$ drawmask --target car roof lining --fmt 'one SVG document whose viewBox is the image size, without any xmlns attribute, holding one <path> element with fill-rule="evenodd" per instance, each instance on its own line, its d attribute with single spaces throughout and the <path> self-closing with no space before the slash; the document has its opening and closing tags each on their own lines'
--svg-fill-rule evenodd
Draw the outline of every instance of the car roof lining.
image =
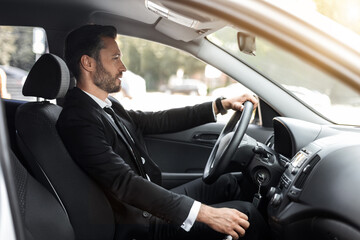
<svg viewBox="0 0 360 240">
<path fill-rule="evenodd" d="M 88 23 L 101 21 L 100 18 L 106 15 L 113 16 L 120 16 L 123 22 L 125 18 L 129 21 L 137 21 L 149 25 L 154 25 L 156 30 L 177 40 L 189 41 L 211 33 L 225 26 L 224 22 L 220 21 L 213 17 L 201 15 L 195 18 L 196 14 L 178 8 L 176 11 L 173 6 L 171 11 L 194 18 L 197 22 L 196 29 L 191 27 L 187 27 L 163 18 L 155 13 L 147 9 L 144 0 L 133 0 L 129 1 L 121 0 L 114 7 L 114 0 L 104 0 L 100 1 L 94 0 L 64 0 L 60 1 L 54 0 L 34 0 L 31 3 L 25 0 L 5 0 L 6 4 L 0 9 L 0 19 L 3 25 L 13 25 L 24 26 L 25 22 L 27 26 L 42 27 L 45 29 L 53 29 L 69 31 L 75 27 Z M 10 13 L 17 11 L 19 13 L 15 15 Z M 30 17 L 27 12 L 34 12 Z M 46 19 L 48 20 L 45 22 L 41 20 Z M 66 17 L 63 16 L 66 11 Z M 172 27 L 168 28 L 169 24 Z"/>
</svg>

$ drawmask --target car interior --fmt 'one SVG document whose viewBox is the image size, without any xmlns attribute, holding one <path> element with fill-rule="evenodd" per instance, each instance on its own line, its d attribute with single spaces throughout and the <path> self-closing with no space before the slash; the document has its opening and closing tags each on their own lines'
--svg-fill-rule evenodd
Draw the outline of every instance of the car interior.
<svg viewBox="0 0 360 240">
<path fill-rule="evenodd" d="M 320 49 L 316 52 L 305 45 L 307 40 L 290 40 L 280 33 L 287 26 L 276 27 L 276 21 L 268 20 L 273 27 L 271 34 L 258 25 L 258 21 L 267 21 L 267 11 L 273 11 L 274 16 L 286 15 L 289 19 L 289 28 L 303 24 L 311 30 L 314 37 L 326 35 L 319 30 L 311 27 L 266 3 L 241 3 L 241 9 L 230 2 L 207 1 L 107 0 L 103 1 L 63 0 L 0 0 L 0 25 L 41 27 L 45 30 L 48 47 L 31 68 L 22 87 L 22 95 L 37 100 L 33 101 L 1 98 L 0 105 L 1 129 L 6 129 L 1 135 L 1 172 L 10 188 L 9 196 L 16 239 L 87 239 L 115 239 L 115 217 L 107 197 L 98 185 L 84 173 L 71 157 L 58 134 L 55 126 L 62 109 L 63 99 L 69 89 L 75 87 L 75 81 L 63 59 L 63 49 L 66 36 L 71 30 L 84 24 L 92 23 L 116 26 L 118 34 L 157 42 L 184 51 L 205 62 L 214 66 L 253 91 L 259 99 L 259 108 L 253 113 L 247 106 L 242 115 L 237 111 L 227 123 L 211 123 L 176 133 L 156 134 L 145 136 L 147 150 L 162 170 L 163 187 L 169 189 L 200 177 L 206 182 L 211 183 L 224 173 L 234 174 L 241 181 L 242 199 L 253 202 L 267 221 L 272 232 L 272 239 L 360 239 L 360 207 L 358 199 L 360 176 L 360 126 L 345 124 L 338 124 L 323 115 L 276 82 L 271 80 L 228 52 L 209 41 L 207 37 L 228 25 L 238 25 L 274 42 L 303 57 L 330 75 L 340 79 L 359 96 L 360 88 L 360 68 L 354 68 L 352 59 L 360 60 L 360 54 L 332 39 L 327 41 L 341 46 L 325 52 Z M 346 61 L 333 55 L 340 52 L 349 57 Z M 257 11 L 262 12 L 264 19 L 254 17 Z M 254 54 L 253 50 L 247 49 L 248 53 Z"/>
</svg>

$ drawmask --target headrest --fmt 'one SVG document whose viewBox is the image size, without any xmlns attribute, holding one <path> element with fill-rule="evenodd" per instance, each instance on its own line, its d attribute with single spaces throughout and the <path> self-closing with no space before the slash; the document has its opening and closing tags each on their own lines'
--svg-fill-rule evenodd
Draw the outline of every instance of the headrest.
<svg viewBox="0 0 360 240">
<path fill-rule="evenodd" d="M 70 77 L 69 71 L 64 61 L 60 58 L 55 55 L 51 54 L 44 54 L 39 58 L 30 71 L 27 77 L 23 87 L 22 92 L 24 96 L 28 96 L 41 97 L 47 99 L 54 99 L 64 97 L 68 90 L 69 89 Z"/>
</svg>

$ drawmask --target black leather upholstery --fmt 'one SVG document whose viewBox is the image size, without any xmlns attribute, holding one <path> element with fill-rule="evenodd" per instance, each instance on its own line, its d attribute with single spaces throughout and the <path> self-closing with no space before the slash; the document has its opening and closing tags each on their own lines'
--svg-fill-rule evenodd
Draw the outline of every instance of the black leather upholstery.
<svg viewBox="0 0 360 240">
<path fill-rule="evenodd" d="M 71 158 L 63 144 L 57 132 L 55 125 L 62 108 L 47 101 L 26 103 L 20 106 L 17 111 L 15 124 L 16 126 L 19 146 L 23 154 L 36 178 L 49 189 L 64 207 L 69 216 L 70 221 L 75 231 L 76 239 L 84 239 L 89 240 L 94 239 L 109 240 L 114 238 L 115 227 L 113 211 L 108 201 L 103 192 L 76 164 Z M 66 84 L 60 82 L 64 81 L 68 83 L 69 79 L 69 75 L 67 70 L 57 68 L 66 68 L 65 63 L 58 57 L 40 57 L 40 64 L 35 64 L 35 68 L 30 71 L 34 73 L 27 79 L 25 84 L 27 93 L 36 93 L 35 97 L 58 97 L 62 95 L 65 90 L 59 86 L 65 86 Z M 46 70 L 42 72 L 45 69 L 52 69 L 63 74 L 53 74 Z M 49 72 L 52 84 L 47 84 L 48 80 L 48 74 Z M 39 79 L 34 80 L 32 76 L 37 76 Z M 51 95 L 46 93 L 51 91 Z"/>
<path fill-rule="evenodd" d="M 24 228 L 25 238 L 29 240 L 71 240 L 75 239 L 75 235 L 67 215 L 62 208 L 58 201 L 40 184 L 33 178 L 21 164 L 13 153 L 14 152 L 9 151 L 14 173 L 14 175 L 18 199 L 19 207 Z"/>
<path fill-rule="evenodd" d="M 22 90 L 24 96 L 28 96 L 41 97 L 47 99 L 54 99 L 64 97 L 69 88 L 70 81 L 69 72 L 65 62 L 61 59 L 55 55 L 51 54 L 43 54 L 37 61 L 32 68 L 27 77 Z"/>
</svg>

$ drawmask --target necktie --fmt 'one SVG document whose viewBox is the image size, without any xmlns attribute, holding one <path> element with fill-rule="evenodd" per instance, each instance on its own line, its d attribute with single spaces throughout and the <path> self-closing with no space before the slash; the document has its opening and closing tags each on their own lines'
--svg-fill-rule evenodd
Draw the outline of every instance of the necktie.
<svg viewBox="0 0 360 240">
<path fill-rule="evenodd" d="M 133 138 L 122 121 L 120 117 L 119 118 L 111 107 L 105 107 L 104 110 L 107 113 L 111 116 L 115 123 L 119 128 L 122 133 L 125 137 L 125 139 L 130 148 L 130 150 L 135 160 L 135 162 L 139 170 L 141 175 L 149 180 L 150 180 L 148 176 L 145 172 L 143 165 L 144 161 L 137 150 L 134 139 Z"/>
</svg>

